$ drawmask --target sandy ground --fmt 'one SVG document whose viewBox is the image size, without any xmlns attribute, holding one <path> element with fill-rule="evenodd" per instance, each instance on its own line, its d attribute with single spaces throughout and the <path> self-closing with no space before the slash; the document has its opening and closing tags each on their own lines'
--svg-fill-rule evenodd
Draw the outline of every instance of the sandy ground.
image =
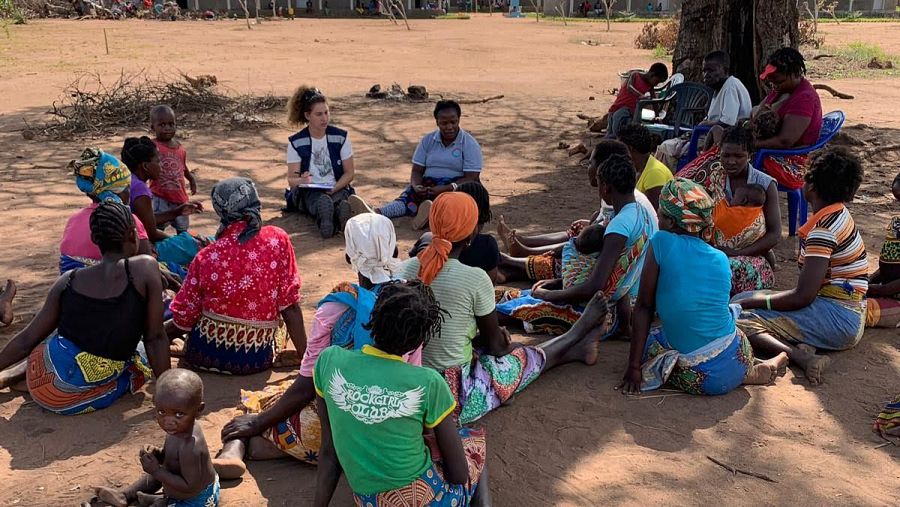
<svg viewBox="0 0 900 507">
<path fill-rule="evenodd" d="M 578 138 L 583 125 L 575 113 L 601 114 L 612 99 L 603 91 L 616 85 L 616 72 L 652 63 L 651 52 L 632 49 L 639 24 L 614 24 L 610 34 L 599 24 L 563 24 L 479 16 L 467 21 L 414 21 L 410 32 L 376 20 L 302 20 L 266 23 L 249 32 L 238 22 L 37 22 L 9 27 L 10 38 L 0 38 L 0 226 L 0 277 L 19 281 L 18 317 L 11 328 L 0 331 L 3 344 L 37 311 L 57 271 L 57 245 L 66 217 L 87 203 L 63 169 L 66 161 L 76 156 L 85 141 L 23 141 L 23 119 L 35 123 L 77 72 L 96 72 L 112 78 L 122 70 L 215 74 L 224 87 L 237 92 L 288 94 L 299 82 L 314 83 L 332 97 L 333 122 L 349 130 L 354 143 L 358 190 L 375 203 L 396 196 L 408 177 L 410 156 L 418 139 L 433 127 L 428 104 L 372 104 L 361 96 L 374 83 L 425 84 L 432 93 L 469 99 L 505 93 L 504 100 L 464 107 L 463 125 L 483 144 L 486 164 L 482 179 L 491 192 L 495 211 L 525 232 L 557 229 L 592 212 L 597 200 L 580 169 L 555 146 Z M 742 388 L 722 397 L 706 398 L 663 392 L 641 398 L 625 398 L 612 389 L 623 372 L 627 343 L 602 343 L 600 364 L 566 366 L 546 374 L 511 404 L 486 418 L 492 491 L 497 505 L 695 504 L 764 505 L 895 505 L 900 485 L 899 448 L 880 445 L 869 429 L 876 411 L 900 387 L 900 352 L 896 330 L 869 332 L 855 350 L 836 354 L 825 385 L 813 388 L 795 370 L 773 387 Z M 48 414 L 19 394 L 0 390 L 0 505 L 74 505 L 87 498 L 90 485 L 121 485 L 140 473 L 137 452 L 143 444 L 163 441 L 146 395 L 129 396 L 101 413 L 67 418 Z M 181 132 L 204 195 L 218 179 L 233 175 L 251 175 L 261 187 L 266 222 L 286 228 L 297 250 L 308 318 L 318 298 L 351 274 L 343 261 L 341 237 L 322 241 L 309 221 L 280 214 L 285 140 L 291 131 L 287 126 L 250 132 L 215 127 Z M 315 469 L 290 461 L 253 463 L 242 481 L 223 484 L 224 505 L 306 505 L 313 499 Z M 900 98 L 896 80 L 844 80 L 832 84 L 858 99 L 844 102 L 822 95 L 825 110 L 844 109 L 850 123 L 872 126 L 852 130 L 859 139 L 886 145 L 900 142 L 900 121 L 891 111 Z M 888 154 L 867 160 L 867 181 L 852 211 L 864 234 L 874 267 L 886 219 L 900 208 L 889 196 L 888 183 L 897 170 L 897 157 Z M 201 420 L 212 450 L 219 447 L 219 428 L 232 417 L 240 389 L 256 389 L 292 373 L 278 372 L 239 378 L 205 375 L 208 411 Z M 828 45 L 863 39 L 900 54 L 900 25 L 846 24 L 826 27 Z M 780 288 L 796 281 L 795 238 L 785 238 L 778 249 Z M 707 456 L 772 477 L 775 483 L 729 473 L 707 460 Z M 209 214 L 193 219 L 192 228 L 212 234 L 216 222 Z M 403 251 L 414 241 L 406 219 L 396 221 Z M 92 142 L 118 153 L 124 133 Z M 334 505 L 347 505 L 351 499 L 342 485 Z M 103 27 L 109 32 L 111 55 L 104 54 Z M 581 45 L 587 39 L 601 41 L 601 46 Z"/>
</svg>

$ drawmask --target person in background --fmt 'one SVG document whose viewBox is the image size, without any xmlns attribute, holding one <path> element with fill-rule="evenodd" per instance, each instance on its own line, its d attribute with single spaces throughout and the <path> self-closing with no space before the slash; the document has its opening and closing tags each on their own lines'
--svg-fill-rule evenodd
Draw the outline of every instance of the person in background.
<svg viewBox="0 0 900 507">
<path fill-rule="evenodd" d="M 627 146 L 637 174 L 637 182 L 634 188 L 644 194 L 656 210 L 658 207 L 659 197 L 662 186 L 673 178 L 672 172 L 651 154 L 653 147 L 653 140 L 649 129 L 638 123 L 630 123 L 620 128 L 617 139 Z"/>
<path fill-rule="evenodd" d="M 181 210 L 186 203 L 194 207 L 193 212 L 202 211 L 195 203 L 189 202 L 184 180 L 188 181 L 191 195 L 196 195 L 197 191 L 196 179 L 188 168 L 186 151 L 179 141 L 175 140 L 176 130 L 176 118 L 174 110 L 169 105 L 159 105 L 152 108 L 150 114 L 151 126 L 159 154 L 160 176 L 152 181 L 150 187 L 153 194 L 153 213 L 163 213 L 170 210 Z M 178 234 L 189 230 L 189 215 L 182 212 L 175 216 L 171 222 Z M 168 222 L 158 223 L 161 228 L 165 228 Z"/>
<path fill-rule="evenodd" d="M 638 100 L 648 93 L 652 95 L 653 88 L 668 79 L 669 75 L 667 65 L 658 62 L 653 64 L 647 72 L 632 72 L 622 84 L 613 103 L 608 110 L 607 138 L 616 139 L 619 127 L 630 122 L 635 112 Z"/>
</svg>

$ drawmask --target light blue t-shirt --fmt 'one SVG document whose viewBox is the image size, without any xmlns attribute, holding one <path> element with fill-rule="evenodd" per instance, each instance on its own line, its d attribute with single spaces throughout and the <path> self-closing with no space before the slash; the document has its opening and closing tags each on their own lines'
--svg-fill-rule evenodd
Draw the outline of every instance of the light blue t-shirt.
<svg viewBox="0 0 900 507">
<path fill-rule="evenodd" d="M 626 252 L 632 249 L 642 238 L 646 241 L 656 233 L 658 229 L 657 217 L 653 215 L 637 202 L 627 204 L 608 222 L 605 232 L 604 237 L 614 233 L 626 237 Z M 639 280 L 645 258 L 642 251 L 636 265 L 629 272 L 621 283 L 631 284 L 627 294 L 636 299 L 639 289 Z M 637 245 L 645 249 L 646 245 Z"/>
<path fill-rule="evenodd" d="M 465 172 L 481 172 L 483 164 L 482 154 L 480 146 L 473 136 L 461 128 L 456 139 L 448 146 L 443 146 L 440 130 L 436 130 L 424 136 L 417 147 L 412 160 L 413 164 L 425 167 L 424 176 L 428 178 L 462 178 Z"/>
<path fill-rule="evenodd" d="M 659 270 L 656 295 L 656 310 L 662 322 L 663 331 L 670 344 L 682 353 L 690 353 L 719 338 L 735 332 L 735 320 L 729 308 L 731 284 L 731 272 L 727 256 L 697 237 L 676 234 L 660 230 L 650 240 Z"/>
</svg>

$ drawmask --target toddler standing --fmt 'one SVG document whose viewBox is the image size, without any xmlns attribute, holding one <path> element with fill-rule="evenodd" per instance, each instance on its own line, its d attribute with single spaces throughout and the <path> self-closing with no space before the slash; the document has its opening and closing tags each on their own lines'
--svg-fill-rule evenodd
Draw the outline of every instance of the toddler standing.
<svg viewBox="0 0 900 507">
<path fill-rule="evenodd" d="M 173 109 L 166 105 L 159 105 L 152 108 L 150 113 L 151 129 L 155 135 L 155 142 L 159 151 L 160 169 L 159 178 L 151 182 L 153 209 L 156 214 L 172 210 L 188 203 L 188 196 L 185 187 L 185 180 L 188 180 L 191 195 L 195 195 L 197 191 L 196 181 L 193 175 L 188 169 L 186 162 L 187 154 L 182 144 L 174 139 L 176 132 L 176 117 Z M 189 215 L 180 215 L 171 222 L 178 233 L 187 232 L 189 225 Z M 157 226 L 164 229 L 168 223 L 161 223 Z"/>
</svg>

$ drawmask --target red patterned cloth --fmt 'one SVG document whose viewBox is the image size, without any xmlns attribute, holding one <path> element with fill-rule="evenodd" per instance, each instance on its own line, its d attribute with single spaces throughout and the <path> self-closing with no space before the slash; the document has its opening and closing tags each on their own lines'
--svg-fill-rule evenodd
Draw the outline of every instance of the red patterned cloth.
<svg viewBox="0 0 900 507">
<path fill-rule="evenodd" d="M 242 245 L 236 239 L 246 226 L 246 222 L 237 222 L 227 227 L 216 241 L 199 252 L 190 265 L 182 287 L 170 306 L 175 324 L 183 330 L 191 330 L 203 314 L 226 317 L 250 323 L 271 323 L 279 320 L 281 310 L 299 301 L 301 284 L 296 265 L 294 250 L 287 234 L 282 229 L 272 226 L 263 226 L 257 235 Z"/>
</svg>

